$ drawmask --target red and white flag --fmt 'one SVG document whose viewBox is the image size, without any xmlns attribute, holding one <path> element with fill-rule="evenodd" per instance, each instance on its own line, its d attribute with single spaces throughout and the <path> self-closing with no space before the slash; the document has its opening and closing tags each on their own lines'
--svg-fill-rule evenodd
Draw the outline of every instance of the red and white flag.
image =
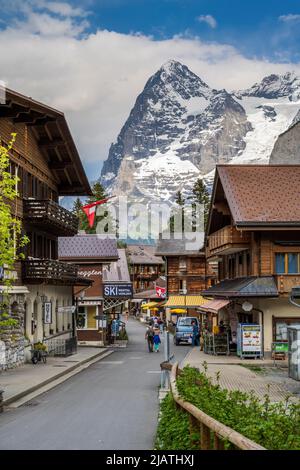
<svg viewBox="0 0 300 470">
<path fill-rule="evenodd" d="M 165 298 L 166 296 L 166 288 L 162 287 L 156 286 L 156 292 L 157 296 L 161 298 Z"/>
<path fill-rule="evenodd" d="M 110 196 L 110 197 L 100 200 L 84 206 L 82 206 L 82 209 L 85 213 L 88 219 L 89 225 L 91 227 L 93 227 L 95 219 L 96 211 L 96 206 L 99 205 L 106 203 L 107 201 L 116 196 Z"/>
</svg>

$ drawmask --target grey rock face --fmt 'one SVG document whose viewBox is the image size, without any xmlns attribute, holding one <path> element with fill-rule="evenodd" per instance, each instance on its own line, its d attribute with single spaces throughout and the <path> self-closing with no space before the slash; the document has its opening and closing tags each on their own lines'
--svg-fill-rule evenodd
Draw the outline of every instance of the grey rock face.
<svg viewBox="0 0 300 470">
<path fill-rule="evenodd" d="M 300 122 L 298 121 L 285 132 L 279 136 L 275 144 L 272 152 L 270 158 L 270 164 L 300 164 Z"/>
<path fill-rule="evenodd" d="M 270 75 L 249 89 L 230 93 L 225 90 L 216 90 L 211 88 L 185 66 L 175 61 L 170 61 L 165 64 L 147 81 L 117 139 L 111 146 L 108 157 L 103 166 L 101 180 L 108 192 L 127 195 L 139 201 L 150 200 L 165 200 L 172 201 L 177 191 L 181 190 L 185 196 L 189 195 L 196 177 L 211 177 L 216 164 L 232 162 L 243 163 L 267 162 L 278 135 L 288 128 L 299 108 L 297 101 L 300 97 L 300 79 L 290 72 L 283 75 Z"/>
</svg>

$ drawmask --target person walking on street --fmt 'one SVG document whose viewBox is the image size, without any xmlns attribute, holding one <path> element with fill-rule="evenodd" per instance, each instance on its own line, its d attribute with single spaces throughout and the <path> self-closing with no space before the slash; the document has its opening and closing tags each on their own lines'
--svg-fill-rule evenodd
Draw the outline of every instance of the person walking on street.
<svg viewBox="0 0 300 470">
<path fill-rule="evenodd" d="M 125 313 L 125 321 L 127 324 L 129 317 L 129 313 L 127 310 Z"/>
<path fill-rule="evenodd" d="M 192 324 L 193 329 L 192 336 L 192 346 L 199 346 L 199 338 L 200 340 L 199 329 L 198 324 L 193 319 Z"/>
<path fill-rule="evenodd" d="M 164 330 L 164 323 L 162 319 L 160 317 L 158 320 L 158 324 L 160 329 L 160 333 L 162 334 Z"/>
<path fill-rule="evenodd" d="M 161 343 L 159 332 L 159 330 L 156 330 L 153 338 L 154 348 L 154 350 L 155 352 L 159 352 L 159 348 Z"/>
<path fill-rule="evenodd" d="M 147 329 L 145 334 L 145 338 L 147 341 L 149 354 L 151 352 L 153 352 L 153 347 L 154 335 L 154 331 L 152 325 L 150 324 Z"/>
</svg>

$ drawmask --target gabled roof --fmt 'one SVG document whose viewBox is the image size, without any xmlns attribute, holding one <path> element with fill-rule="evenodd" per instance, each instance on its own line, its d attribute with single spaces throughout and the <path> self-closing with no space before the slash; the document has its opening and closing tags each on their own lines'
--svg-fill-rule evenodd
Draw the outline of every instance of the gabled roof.
<svg viewBox="0 0 300 470">
<path fill-rule="evenodd" d="M 252 276 L 250 277 L 246 277 L 235 279 L 225 280 L 211 287 L 202 293 L 203 295 L 229 298 L 234 297 L 278 297 L 278 292 L 277 287 L 274 279 L 272 276 L 258 277 Z"/>
<path fill-rule="evenodd" d="M 156 255 L 165 256 L 177 256 L 181 255 L 192 256 L 204 256 L 204 252 L 199 251 L 203 248 L 203 241 L 198 232 L 197 235 L 201 238 L 198 242 L 186 236 L 184 233 L 170 233 L 168 237 L 164 238 L 161 235 L 157 242 L 156 251 Z"/>
<path fill-rule="evenodd" d="M 68 261 L 75 260 L 86 261 L 105 262 L 106 260 L 117 261 L 119 257 L 116 240 L 108 238 L 103 238 L 97 235 L 77 235 L 73 237 L 58 237 L 58 255 L 59 259 Z"/>
<path fill-rule="evenodd" d="M 212 202 L 209 220 L 208 233 L 210 233 L 210 226 L 213 209 L 214 204 L 223 192 L 227 201 L 235 225 L 240 227 L 263 226 L 300 226 L 300 165 L 232 165 L 217 165 L 212 198 Z"/>
<path fill-rule="evenodd" d="M 92 192 L 76 147 L 65 117 L 63 113 L 57 110 L 10 89 L 5 89 L 5 103 L 0 103 L 0 118 L 10 118 L 15 124 L 21 123 L 32 129 L 38 144 L 58 182 L 59 195 L 90 195 Z"/>
<path fill-rule="evenodd" d="M 163 258 L 155 256 L 155 246 L 147 245 L 128 245 L 126 249 L 130 264 L 137 264 L 160 265 L 164 264 Z"/>
<path fill-rule="evenodd" d="M 104 283 L 107 282 L 130 283 L 130 278 L 126 256 L 125 249 L 117 249 L 118 253 L 119 259 L 111 263 L 107 266 L 104 266 L 102 272 L 102 278 Z"/>
</svg>

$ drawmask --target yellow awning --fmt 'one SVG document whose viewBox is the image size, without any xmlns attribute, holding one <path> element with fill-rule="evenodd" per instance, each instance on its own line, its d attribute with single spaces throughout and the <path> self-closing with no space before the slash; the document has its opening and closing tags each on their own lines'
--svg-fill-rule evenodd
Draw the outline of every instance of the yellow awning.
<svg viewBox="0 0 300 470">
<path fill-rule="evenodd" d="M 140 308 L 145 309 L 150 309 L 158 306 L 161 303 L 153 302 L 149 302 L 140 306 L 142 307 Z"/>
<path fill-rule="evenodd" d="M 176 295 L 172 296 L 171 294 L 166 302 L 165 301 L 164 307 L 189 308 L 194 308 L 198 307 L 207 302 L 207 299 L 206 299 L 199 295 Z"/>
<path fill-rule="evenodd" d="M 186 309 L 178 308 L 173 308 L 172 310 L 171 308 L 171 313 L 177 314 L 181 314 L 186 313 L 187 310 Z"/>
</svg>

